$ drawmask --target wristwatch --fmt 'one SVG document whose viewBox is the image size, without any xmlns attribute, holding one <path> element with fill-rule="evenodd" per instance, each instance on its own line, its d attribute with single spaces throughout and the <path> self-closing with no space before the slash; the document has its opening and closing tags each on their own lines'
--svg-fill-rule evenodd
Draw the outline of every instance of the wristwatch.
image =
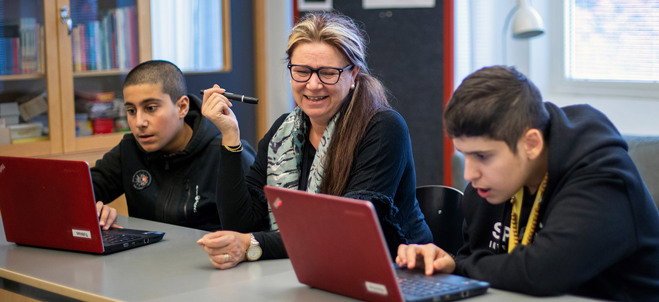
<svg viewBox="0 0 659 302">
<path fill-rule="evenodd" d="M 261 256 L 262 254 L 262 250 L 260 246 L 258 241 L 257 241 L 252 233 L 250 233 L 250 245 L 247 250 L 246 253 L 246 257 L 248 261 L 254 261 L 258 260 Z"/>
</svg>

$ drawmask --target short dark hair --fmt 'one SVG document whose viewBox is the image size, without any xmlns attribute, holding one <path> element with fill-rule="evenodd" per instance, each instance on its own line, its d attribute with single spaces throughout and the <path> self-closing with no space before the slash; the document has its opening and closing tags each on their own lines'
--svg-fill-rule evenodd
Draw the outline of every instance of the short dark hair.
<svg viewBox="0 0 659 302">
<path fill-rule="evenodd" d="M 515 154 L 517 142 L 527 129 L 539 129 L 546 137 L 546 130 L 549 120 L 549 114 L 545 108 L 538 88 L 525 76 L 513 67 L 501 66 L 492 66 L 481 69 L 467 76 L 453 94 L 445 109 L 444 116 L 444 123 L 448 138 L 482 136 L 492 139 L 504 141 Z"/>
<path fill-rule="evenodd" d="M 174 103 L 181 97 L 187 94 L 187 87 L 183 73 L 176 65 L 168 61 L 162 60 L 151 60 L 139 64 L 130 71 L 126 77 L 123 84 L 123 88 L 134 85 L 145 84 L 162 84 L 162 89 L 164 93 L 168 94 Z"/>
</svg>

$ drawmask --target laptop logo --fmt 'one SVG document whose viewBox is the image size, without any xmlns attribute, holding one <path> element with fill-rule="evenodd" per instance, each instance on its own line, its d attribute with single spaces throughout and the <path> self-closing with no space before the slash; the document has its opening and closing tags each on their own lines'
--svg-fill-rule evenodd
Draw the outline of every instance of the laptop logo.
<svg viewBox="0 0 659 302">
<path fill-rule="evenodd" d="M 4 171 L 5 167 L 5 165 L 4 164 L 0 164 L 0 173 L 2 173 Z"/>
<path fill-rule="evenodd" d="M 388 292 L 386 286 L 382 284 L 373 282 L 365 281 L 365 286 L 367 291 L 373 293 L 384 295 L 388 295 Z"/>
<path fill-rule="evenodd" d="M 72 229 L 73 237 L 80 238 L 92 239 L 91 232 L 87 230 L 84 230 Z"/>
<path fill-rule="evenodd" d="M 278 209 L 283 203 L 280 198 L 277 198 L 273 204 L 275 209 Z"/>
</svg>

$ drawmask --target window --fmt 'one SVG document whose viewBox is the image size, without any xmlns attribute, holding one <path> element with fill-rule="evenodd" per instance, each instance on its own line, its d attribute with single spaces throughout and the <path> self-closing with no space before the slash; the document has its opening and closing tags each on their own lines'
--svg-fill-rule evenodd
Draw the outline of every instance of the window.
<svg viewBox="0 0 659 302">
<path fill-rule="evenodd" d="M 551 77 L 550 89 L 552 93 L 613 97 L 655 98 L 659 88 L 659 0 L 566 0 L 562 1 L 549 1 L 551 25 L 551 48 L 547 54 L 552 60 L 549 66 Z"/>
<path fill-rule="evenodd" d="M 173 62 L 184 72 L 215 72 L 229 69 L 228 32 L 228 5 L 222 0 L 151 0 L 151 6 L 152 58 L 166 60 Z"/>
<path fill-rule="evenodd" d="M 504 1 L 478 0 L 454 0 L 454 84 L 456 88 L 467 75 L 483 67 L 500 64 L 513 65 L 519 66 L 520 57 L 515 50 L 521 45 L 528 45 L 528 41 L 514 40 L 511 34 L 510 27 L 505 24 L 506 15 L 516 6 L 517 1 L 508 0 Z M 505 50 L 506 46 L 511 55 L 507 55 Z"/>
<path fill-rule="evenodd" d="M 578 81 L 605 81 L 651 83 L 659 83 L 659 0 L 612 0 L 608 1 L 588 0 L 567 0 L 564 8 L 565 16 L 564 46 L 565 56 L 564 76 L 569 80 Z"/>
</svg>

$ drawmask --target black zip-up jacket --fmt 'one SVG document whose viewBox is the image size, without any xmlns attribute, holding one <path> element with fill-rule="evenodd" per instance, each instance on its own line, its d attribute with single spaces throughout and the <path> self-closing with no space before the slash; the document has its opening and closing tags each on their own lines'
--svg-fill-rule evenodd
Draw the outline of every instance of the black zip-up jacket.
<svg viewBox="0 0 659 302">
<path fill-rule="evenodd" d="M 549 146 L 548 181 L 540 213 L 537 232 L 532 242 L 525 246 L 519 245 L 508 255 L 507 250 L 511 208 L 509 201 L 494 206 L 479 196 L 471 184 L 467 186 L 463 200 L 463 209 L 466 221 L 465 244 L 456 257 L 456 273 L 490 282 L 493 287 L 536 295 L 555 295 L 568 293 L 615 301 L 659 301 L 659 213 L 627 151 L 627 145 L 614 126 L 602 113 L 586 105 L 559 108 L 551 103 L 544 103 L 551 117 L 547 138 Z M 520 223 L 524 228 L 534 199 L 526 193 Z"/>
<path fill-rule="evenodd" d="M 190 99 L 190 109 L 184 121 L 193 128 L 193 134 L 185 149 L 173 154 L 158 152 L 147 153 L 139 146 L 132 133 L 126 134 L 118 145 L 108 152 L 91 168 L 91 172 L 96 200 L 109 203 L 125 192 L 128 211 L 130 216 L 204 230 L 213 231 L 222 229 L 218 211 L 220 201 L 218 196 L 220 167 L 221 134 L 215 125 L 201 115 L 201 104 L 195 95 L 187 95 Z M 254 159 L 255 151 L 246 141 L 242 141 L 243 151 L 240 158 L 244 171 L 248 171 Z"/>
</svg>

